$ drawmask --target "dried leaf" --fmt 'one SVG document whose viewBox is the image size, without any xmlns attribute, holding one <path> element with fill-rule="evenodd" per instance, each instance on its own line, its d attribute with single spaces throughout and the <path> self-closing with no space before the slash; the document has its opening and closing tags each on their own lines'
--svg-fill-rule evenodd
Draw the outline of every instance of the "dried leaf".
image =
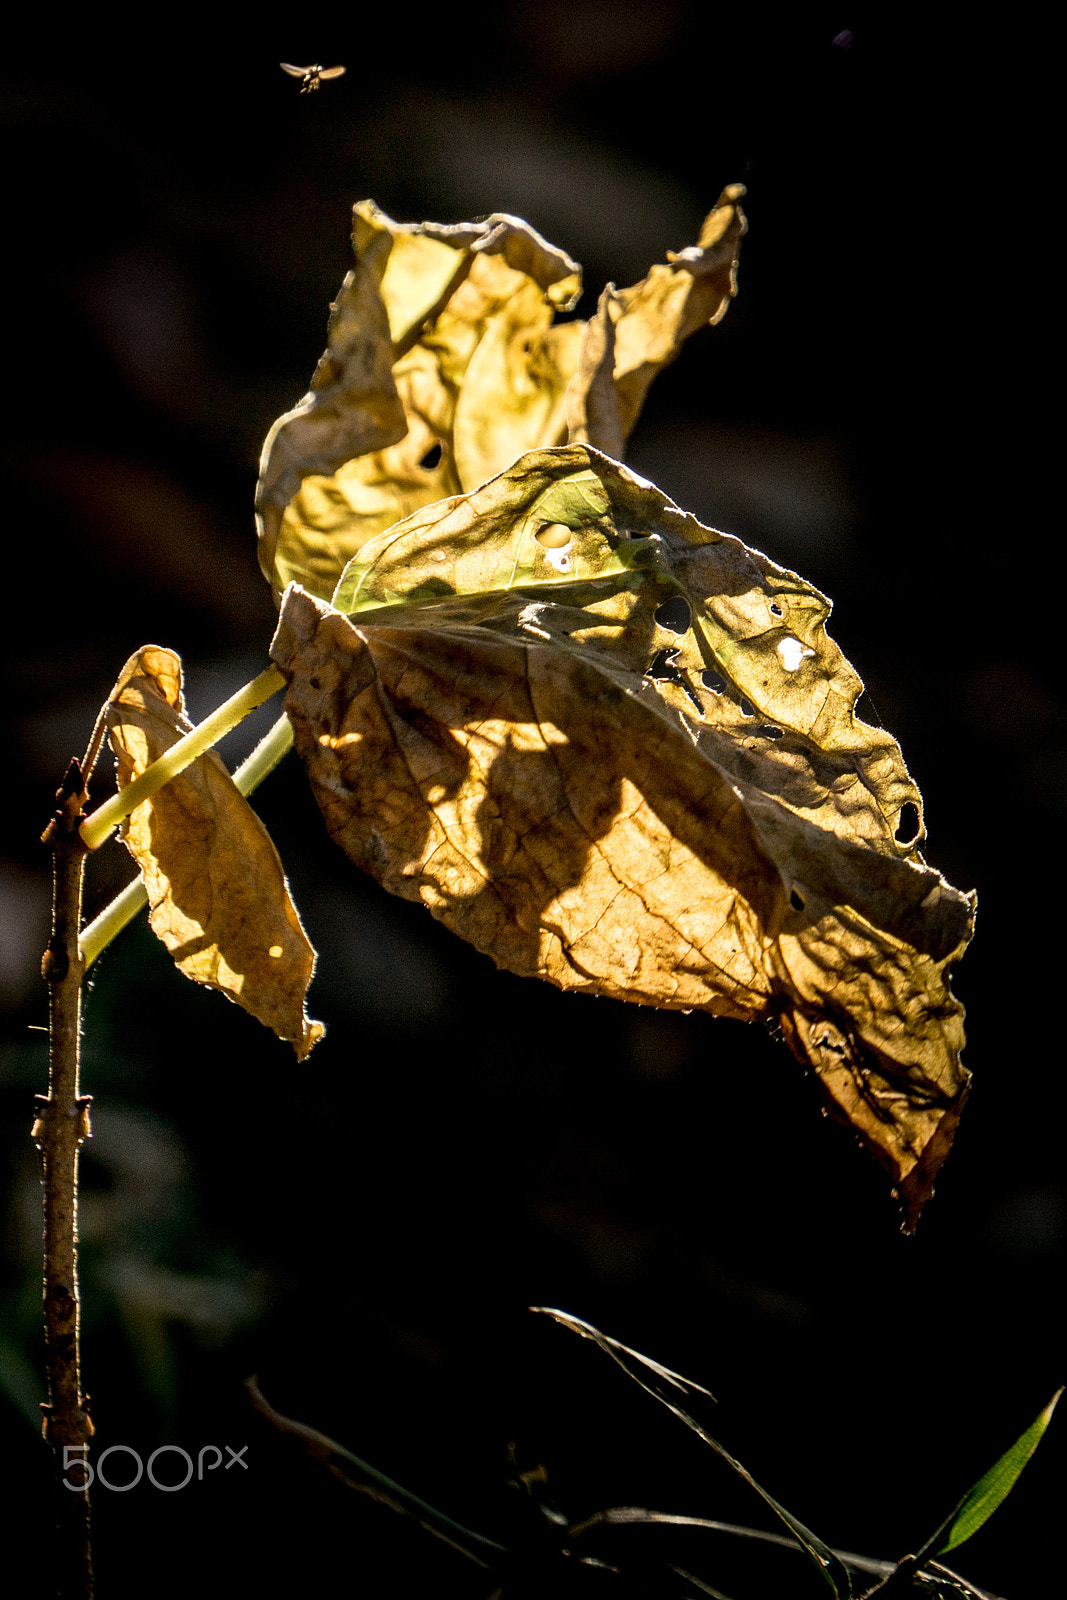
<svg viewBox="0 0 1067 1600">
<path fill-rule="evenodd" d="M 746 224 L 738 204 L 744 188 L 734 184 L 705 221 L 698 244 L 674 255 L 631 289 L 609 292 L 592 322 L 556 322 L 554 314 L 572 308 L 581 288 L 580 268 L 522 221 L 499 213 L 476 225 L 396 224 L 368 200 L 356 205 L 353 239 L 358 265 L 345 281 L 330 324 L 329 344 L 305 401 L 277 422 L 264 448 L 257 502 L 261 566 L 279 594 L 291 580 L 327 599 L 344 566 L 366 542 L 424 506 L 474 488 L 534 447 L 586 439 L 609 453 L 620 454 L 653 377 L 697 327 L 720 319 L 735 288 L 737 249 Z"/>
<path fill-rule="evenodd" d="M 272 841 L 214 751 L 208 752 L 131 813 L 123 836 L 142 873 L 149 900 L 151 926 L 187 977 L 221 991 L 290 1043 L 302 1060 L 325 1031 L 321 1023 L 308 1021 L 303 1003 L 316 959 L 290 897 L 282 866 Z M 176 653 L 148 645 L 129 659 L 109 699 L 108 729 L 122 789 L 190 729 L 183 707 L 181 662 Z"/>
<path fill-rule="evenodd" d="M 922 861 L 921 798 L 891 737 L 854 716 L 862 682 L 824 631 L 830 602 L 795 575 L 678 510 L 658 490 L 586 445 L 533 452 L 472 494 L 425 509 L 366 545 L 338 585 L 335 610 L 295 588 L 287 594 L 271 655 L 289 681 L 286 708 L 329 830 L 349 855 L 393 892 L 424 902 L 438 918 L 508 969 L 573 988 L 659 1006 L 778 1021 L 794 1052 L 813 1067 L 827 1102 L 889 1168 L 912 1226 L 946 1154 L 967 1090 L 961 1008 L 947 988 L 947 972 L 971 937 L 974 905 Z"/>
<path fill-rule="evenodd" d="M 590 443 L 614 459 L 622 459 L 625 441 L 614 374 L 616 342 L 615 331 L 621 308 L 621 300 L 613 284 L 608 284 L 602 293 L 596 314 L 585 327 L 579 353 L 578 368 L 568 388 L 566 399 L 569 443 Z"/>
<path fill-rule="evenodd" d="M 654 265 L 643 282 L 619 293 L 621 308 L 616 331 L 614 367 L 624 439 L 630 435 L 654 376 L 676 358 L 685 340 L 700 327 L 721 321 L 736 290 L 737 255 L 747 223 L 738 203 L 746 191 L 741 184 L 727 186 L 714 209 L 704 221 L 697 244 L 677 253 L 669 252 L 669 265 Z"/>
<path fill-rule="evenodd" d="M 277 419 L 264 444 L 256 502 L 261 562 L 268 578 L 277 570 L 288 573 L 284 553 L 277 550 L 284 508 L 308 474 L 330 474 L 350 458 L 385 449 L 404 437 L 408 425 L 393 374 L 393 352 L 388 318 L 382 294 L 382 279 L 389 262 L 390 241 L 382 234 L 370 240 L 347 277 L 331 312 L 327 351 L 319 361 L 309 392 L 295 409 Z M 310 538 L 301 553 L 300 577 L 313 584 L 316 574 L 337 572 L 331 550 Z M 329 516 L 323 522 L 323 532 L 329 537 Z"/>
</svg>

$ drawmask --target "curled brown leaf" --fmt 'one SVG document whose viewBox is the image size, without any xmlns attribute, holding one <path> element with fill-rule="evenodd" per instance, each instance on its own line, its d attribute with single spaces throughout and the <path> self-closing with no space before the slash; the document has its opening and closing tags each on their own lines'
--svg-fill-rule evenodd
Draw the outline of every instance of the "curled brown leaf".
<svg viewBox="0 0 1067 1600">
<path fill-rule="evenodd" d="M 967 1092 L 962 1011 L 946 980 L 972 933 L 974 899 L 951 888 L 921 857 L 921 799 L 893 739 L 854 715 L 862 682 L 824 630 L 830 603 L 794 574 L 679 511 L 659 491 L 586 445 L 535 451 L 471 494 L 424 509 L 368 544 L 346 571 L 335 598 L 348 616 L 295 587 L 286 596 L 271 656 L 289 681 L 286 709 L 329 830 L 350 857 L 392 891 L 413 899 L 508 970 L 639 1003 L 777 1022 L 795 1053 L 812 1067 L 828 1104 L 888 1168 L 912 1227 L 948 1149 Z"/>
<path fill-rule="evenodd" d="M 142 873 L 149 900 L 151 925 L 182 972 L 197 982 L 218 989 L 292 1045 L 302 1060 L 325 1031 L 322 1024 L 308 1020 L 303 1005 L 316 960 L 290 896 L 281 863 L 269 835 L 233 782 L 219 756 L 210 750 L 132 811 L 122 836 Z M 181 659 L 172 651 L 147 645 L 129 659 L 112 692 L 107 709 L 108 733 L 116 758 L 119 787 L 125 787 L 190 729 L 183 707 Z"/>
</svg>

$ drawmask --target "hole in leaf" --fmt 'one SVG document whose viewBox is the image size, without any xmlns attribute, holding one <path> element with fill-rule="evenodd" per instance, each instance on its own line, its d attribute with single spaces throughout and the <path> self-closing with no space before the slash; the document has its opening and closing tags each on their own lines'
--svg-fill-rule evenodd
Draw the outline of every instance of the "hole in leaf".
<svg viewBox="0 0 1067 1600">
<path fill-rule="evenodd" d="M 784 608 L 776 601 L 770 603 L 769 609 L 773 615 L 780 617 L 784 615 Z"/>
<path fill-rule="evenodd" d="M 658 681 L 672 681 L 680 683 L 684 681 L 683 676 L 675 661 L 677 651 L 670 648 L 663 648 L 655 655 L 647 670 L 647 675 Z"/>
<path fill-rule="evenodd" d="M 535 536 L 536 541 L 540 544 L 549 563 L 556 571 L 564 573 L 570 570 L 571 562 L 570 552 L 574 537 L 572 530 L 560 523 L 552 523 L 542 527 Z"/>
<path fill-rule="evenodd" d="M 442 447 L 439 441 L 428 448 L 418 464 L 423 470 L 432 470 L 440 464 L 442 457 Z"/>
<path fill-rule="evenodd" d="M 756 730 L 761 734 L 772 739 L 779 739 L 783 737 L 783 730 L 775 725 L 763 724 Z"/>
<path fill-rule="evenodd" d="M 902 845 L 910 844 L 919 834 L 921 822 L 918 808 L 912 801 L 906 801 L 901 808 L 894 835 L 895 839 Z"/>
<path fill-rule="evenodd" d="M 559 522 L 544 525 L 535 536 L 536 541 L 545 549 L 557 549 L 565 547 L 572 541 L 573 535 L 572 530 Z"/>
<path fill-rule="evenodd" d="M 676 664 L 677 649 L 664 648 L 655 655 L 647 670 L 647 676 L 657 681 L 667 681 L 676 683 L 686 694 L 698 712 L 703 715 L 703 705 L 682 671 Z"/>
<path fill-rule="evenodd" d="M 757 714 L 755 708 L 748 699 L 742 698 L 740 704 L 741 714 L 745 717 L 753 717 Z"/>
<path fill-rule="evenodd" d="M 790 893 L 790 905 L 797 911 L 803 911 L 805 907 L 805 901 L 795 888 Z"/>
<path fill-rule="evenodd" d="M 704 686 L 715 693 L 722 694 L 725 689 L 725 681 L 720 674 L 711 669 L 706 669 L 701 672 L 701 681 Z"/>
<path fill-rule="evenodd" d="M 691 624 L 692 616 L 691 607 L 683 595 L 674 595 L 660 605 L 655 614 L 655 621 L 663 628 L 678 635 L 686 634 Z"/>
</svg>

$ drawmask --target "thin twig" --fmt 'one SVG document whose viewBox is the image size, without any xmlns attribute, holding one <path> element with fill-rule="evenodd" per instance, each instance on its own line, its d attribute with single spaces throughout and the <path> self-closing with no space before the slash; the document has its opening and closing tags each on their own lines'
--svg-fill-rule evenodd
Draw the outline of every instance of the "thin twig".
<svg viewBox="0 0 1067 1600">
<path fill-rule="evenodd" d="M 89 1135 L 88 1098 L 79 1093 L 79 1050 L 84 964 L 79 952 L 82 888 L 86 850 L 79 833 L 85 794 L 81 766 L 72 759 L 57 796 L 59 806 L 42 839 L 52 849 L 54 884 L 52 933 L 41 967 L 50 990 L 50 1070 L 48 1095 L 38 1096 L 33 1135 L 42 1152 L 44 1192 L 44 1306 L 49 1398 L 44 1410 L 44 1433 L 55 1454 L 56 1542 L 56 1591 L 62 1600 L 89 1600 L 93 1593 L 87 1451 L 93 1429 L 81 1384 L 79 1346 L 79 1305 L 77 1271 L 77 1170 L 81 1141 Z"/>
<path fill-rule="evenodd" d="M 100 708 L 84 755 L 80 763 L 83 785 L 87 789 L 98 757 L 103 744 L 107 723 L 108 702 L 104 701 Z"/>
</svg>

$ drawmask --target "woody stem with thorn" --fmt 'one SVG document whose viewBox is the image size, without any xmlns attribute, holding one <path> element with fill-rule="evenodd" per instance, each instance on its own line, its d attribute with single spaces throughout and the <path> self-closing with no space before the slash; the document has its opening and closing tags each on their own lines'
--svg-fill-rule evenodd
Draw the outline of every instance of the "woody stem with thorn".
<svg viewBox="0 0 1067 1600">
<path fill-rule="evenodd" d="M 98 741 L 95 737 L 83 763 L 72 759 L 57 795 L 57 809 L 42 838 L 53 856 L 53 922 L 41 969 L 50 993 L 50 1065 L 48 1094 L 37 1098 L 33 1136 L 42 1153 L 44 1202 L 44 1309 L 49 1399 L 43 1406 L 44 1434 L 55 1455 L 55 1591 L 61 1600 L 90 1600 L 93 1593 L 87 1451 L 93 1429 L 80 1377 L 77 1247 L 78 1160 L 81 1143 L 89 1133 L 88 1098 L 79 1092 L 79 1052 L 84 961 L 78 949 L 86 847 L 79 833 L 86 793 L 84 773 L 91 767 Z"/>
</svg>

